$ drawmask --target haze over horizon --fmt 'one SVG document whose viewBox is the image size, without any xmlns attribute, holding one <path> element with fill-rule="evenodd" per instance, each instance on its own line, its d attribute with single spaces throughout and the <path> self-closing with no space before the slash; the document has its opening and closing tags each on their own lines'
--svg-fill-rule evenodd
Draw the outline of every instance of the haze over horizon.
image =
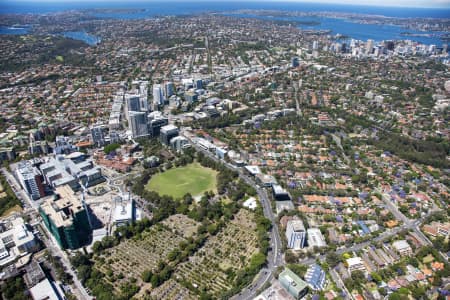
<svg viewBox="0 0 450 300">
<path fill-rule="evenodd" d="M 294 0 L 284 0 L 280 1 L 274 0 L 263 0 L 257 2 L 284 2 L 307 3 L 333 4 L 342 5 L 368 6 L 389 7 L 399 7 L 422 8 L 437 8 L 450 9 L 450 0 L 399 0 L 394 2 L 387 0 L 363 0 L 359 1 L 349 0 L 304 0 L 300 1 Z M 92 3 L 92 0 L 80 0 L 76 1 L 70 0 L 18 0 L 7 0 L 2 2 L 5 4 L 10 3 L 28 3 L 32 2 L 47 3 L 60 3 L 64 2 L 69 3 L 79 3 L 81 2 Z M 130 3 L 130 1 L 116 0 L 96 0 L 93 2 L 118 3 L 122 2 L 125 4 Z M 166 0 L 169 2 L 211 2 L 206 0 L 181 1 L 179 0 Z M 131 3 L 137 3 L 141 2 L 144 3 L 159 2 L 161 1 L 145 0 L 132 0 Z M 242 2 L 238 0 L 221 1 L 213 0 L 213 2 Z M 243 2 L 256 2 L 256 0 L 247 0 Z"/>
</svg>

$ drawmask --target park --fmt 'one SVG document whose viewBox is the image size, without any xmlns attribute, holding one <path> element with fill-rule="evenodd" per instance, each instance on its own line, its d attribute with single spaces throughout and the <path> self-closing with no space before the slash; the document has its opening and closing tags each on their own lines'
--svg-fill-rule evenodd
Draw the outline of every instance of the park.
<svg viewBox="0 0 450 300">
<path fill-rule="evenodd" d="M 154 175 L 150 180 L 146 186 L 146 189 L 154 191 L 162 195 L 168 195 L 177 199 L 182 197 L 189 192 L 194 197 L 202 195 L 204 192 L 211 191 L 215 192 L 217 181 L 216 182 L 217 171 L 204 167 L 197 163 L 193 163 L 186 166 L 170 169 L 164 172 Z"/>
</svg>

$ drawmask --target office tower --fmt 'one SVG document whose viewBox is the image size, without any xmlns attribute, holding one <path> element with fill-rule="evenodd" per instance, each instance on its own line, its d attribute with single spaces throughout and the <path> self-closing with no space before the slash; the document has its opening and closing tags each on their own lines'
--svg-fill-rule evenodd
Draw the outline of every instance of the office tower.
<svg viewBox="0 0 450 300">
<path fill-rule="evenodd" d="M 141 109 L 141 107 L 140 96 L 136 94 L 126 94 L 125 97 L 126 106 L 126 110 L 127 114 L 132 111 L 140 111 Z"/>
<path fill-rule="evenodd" d="M 173 82 L 169 82 L 165 83 L 165 94 L 166 98 L 168 98 L 175 94 L 175 88 Z"/>
<path fill-rule="evenodd" d="M 202 89 L 203 87 L 203 80 L 201 79 L 196 79 L 195 82 L 195 88 L 198 89 Z"/>
<path fill-rule="evenodd" d="M 163 144 L 168 145 L 170 144 L 170 140 L 175 137 L 178 136 L 179 132 L 179 128 L 173 125 L 167 125 L 160 128 L 160 139 Z"/>
<path fill-rule="evenodd" d="M 319 46 L 319 45 L 318 41 L 313 41 L 313 47 L 312 45 L 313 50 L 317 50 Z"/>
<path fill-rule="evenodd" d="M 133 139 L 134 138 L 148 136 L 147 119 L 147 114 L 144 112 L 131 111 L 130 113 L 129 111 L 129 125 L 132 132 Z"/>
<path fill-rule="evenodd" d="M 103 130 L 104 129 L 100 126 L 95 126 L 91 128 L 91 130 L 92 140 L 95 146 L 96 145 L 97 147 L 101 147 L 105 145 L 105 138 Z"/>
<path fill-rule="evenodd" d="M 153 87 L 153 100 L 154 104 L 160 105 L 164 105 L 164 101 L 165 101 L 162 89 L 160 84 L 155 84 Z"/>
<path fill-rule="evenodd" d="M 168 118 L 166 117 L 160 116 L 158 117 L 152 118 L 148 123 L 148 131 L 150 136 L 153 137 L 157 137 L 160 135 L 160 131 L 161 127 L 168 125 Z"/>
<path fill-rule="evenodd" d="M 145 112 L 149 111 L 148 100 L 147 96 L 142 94 L 140 96 L 140 107 L 141 111 L 145 111 Z"/>
<path fill-rule="evenodd" d="M 374 40 L 370 39 L 368 39 L 366 45 L 366 54 L 371 54 L 374 46 Z"/>
<path fill-rule="evenodd" d="M 288 248 L 296 250 L 303 248 L 305 246 L 306 234 L 305 228 L 302 221 L 300 220 L 290 220 L 287 224 L 286 232 L 286 236 L 288 243 Z"/>
<path fill-rule="evenodd" d="M 139 85 L 138 90 L 139 88 L 140 106 L 140 110 L 143 111 L 147 111 L 149 110 L 148 103 L 148 81 L 139 81 Z"/>
<path fill-rule="evenodd" d="M 299 58 L 297 57 L 292 57 L 291 62 L 291 67 L 292 67 L 294 68 L 299 66 Z"/>
<path fill-rule="evenodd" d="M 184 94 L 185 100 L 186 101 L 190 103 L 196 102 L 198 100 L 198 96 L 197 93 L 190 91 L 189 91 Z"/>
</svg>

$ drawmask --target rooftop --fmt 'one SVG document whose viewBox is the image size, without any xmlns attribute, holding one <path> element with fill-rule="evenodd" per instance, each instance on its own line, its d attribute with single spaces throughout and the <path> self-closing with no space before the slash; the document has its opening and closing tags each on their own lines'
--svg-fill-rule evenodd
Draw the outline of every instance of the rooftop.
<svg viewBox="0 0 450 300">
<path fill-rule="evenodd" d="M 81 201 L 74 193 L 71 188 L 67 184 L 62 186 L 58 186 L 55 191 L 58 196 L 59 194 L 59 199 L 49 199 L 41 204 L 41 209 L 50 217 L 57 227 L 65 226 L 64 227 L 72 225 L 73 221 L 72 215 L 75 214 L 84 209 Z"/>
<path fill-rule="evenodd" d="M 289 285 L 290 289 L 294 289 L 296 295 L 297 294 L 298 294 L 307 287 L 307 283 L 304 281 L 297 275 L 289 269 L 287 268 L 286 267 L 284 271 L 280 273 L 279 277 L 279 281 L 283 283 L 283 281 Z"/>
</svg>

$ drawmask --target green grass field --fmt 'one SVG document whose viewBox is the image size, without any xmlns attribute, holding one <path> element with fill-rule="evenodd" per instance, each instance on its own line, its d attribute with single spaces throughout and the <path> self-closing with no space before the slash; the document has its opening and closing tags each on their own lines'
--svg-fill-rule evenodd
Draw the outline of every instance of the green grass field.
<svg viewBox="0 0 450 300">
<path fill-rule="evenodd" d="M 183 197 L 186 193 L 190 193 L 194 197 L 202 194 L 207 191 L 212 191 L 216 192 L 216 179 L 217 171 L 203 167 L 199 163 L 194 163 L 183 167 L 174 168 L 159 174 L 154 175 L 146 186 L 147 189 L 158 192 L 161 195 L 168 195 L 177 198 Z"/>
</svg>

